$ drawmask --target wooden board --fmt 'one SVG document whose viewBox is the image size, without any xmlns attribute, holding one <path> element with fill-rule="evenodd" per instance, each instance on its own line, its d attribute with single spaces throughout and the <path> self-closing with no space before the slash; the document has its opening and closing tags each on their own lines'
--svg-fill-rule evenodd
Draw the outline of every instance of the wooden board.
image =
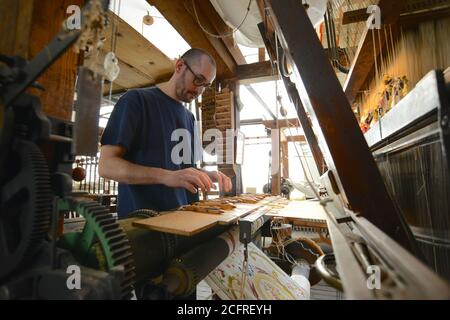
<svg viewBox="0 0 450 320">
<path fill-rule="evenodd" d="M 218 223 L 218 215 L 187 211 L 173 211 L 162 215 L 151 218 L 144 219 L 133 222 L 133 226 L 141 228 L 185 236 L 191 236 L 208 229 L 212 227 Z"/>
<path fill-rule="evenodd" d="M 299 219 L 310 220 L 321 220 L 326 221 L 326 214 L 322 207 L 318 201 L 308 200 L 303 201 L 291 201 L 285 206 L 281 209 L 275 210 L 267 215 L 274 217 L 282 217 Z"/>
<path fill-rule="evenodd" d="M 218 223 L 221 225 L 225 225 L 230 224 L 237 221 L 239 218 L 244 216 L 249 213 L 248 212 L 261 205 L 260 203 L 256 204 L 236 204 L 236 208 L 233 210 L 227 211 L 219 216 Z"/>
<path fill-rule="evenodd" d="M 112 12 L 108 10 L 108 17 L 111 21 L 111 25 L 107 28 L 105 34 L 106 40 L 102 49 L 102 56 L 111 50 L 112 31 L 112 21 L 117 24 L 116 55 L 119 61 L 121 72 L 116 80 L 117 84 L 127 89 L 146 86 L 150 86 L 156 83 L 160 83 L 168 80 L 173 72 L 174 68 L 174 62 L 170 59 L 154 45 L 127 23 Z"/>
<path fill-rule="evenodd" d="M 253 204 L 243 203 L 235 203 L 236 208 L 232 210 L 228 210 L 221 214 L 212 214 L 197 212 L 175 210 L 177 211 L 162 212 L 162 215 L 156 217 L 144 219 L 133 222 L 133 226 L 140 228 L 187 236 L 191 236 L 213 227 L 216 225 L 230 225 L 234 223 L 240 218 L 248 214 L 254 209 L 269 203 L 270 199 L 265 199 Z"/>
</svg>

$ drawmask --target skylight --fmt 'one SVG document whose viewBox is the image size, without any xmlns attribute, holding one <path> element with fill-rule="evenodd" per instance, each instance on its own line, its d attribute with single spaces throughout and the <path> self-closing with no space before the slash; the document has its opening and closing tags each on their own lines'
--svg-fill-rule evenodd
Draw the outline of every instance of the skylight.
<svg viewBox="0 0 450 320">
<path fill-rule="evenodd" d="M 190 49 L 189 45 L 155 7 L 151 6 L 146 0 L 110 0 L 110 10 L 118 15 L 138 32 L 140 33 L 166 55 L 171 59 L 177 59 L 181 54 Z M 154 19 L 153 25 L 145 25 L 143 22 L 143 17 L 149 13 Z"/>
</svg>

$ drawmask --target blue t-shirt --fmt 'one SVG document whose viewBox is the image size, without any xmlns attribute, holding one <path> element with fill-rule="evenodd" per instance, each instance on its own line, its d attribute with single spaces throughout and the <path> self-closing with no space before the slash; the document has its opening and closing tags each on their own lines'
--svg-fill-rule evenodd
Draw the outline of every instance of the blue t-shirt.
<svg viewBox="0 0 450 320">
<path fill-rule="evenodd" d="M 194 155 L 194 129 L 195 119 L 192 113 L 181 104 L 164 93 L 157 86 L 149 89 L 138 89 L 129 91 L 121 97 L 115 106 L 101 138 L 101 145 L 122 145 L 127 149 L 124 159 L 133 163 L 145 166 L 161 168 L 171 170 L 178 170 L 195 166 Z M 160 211 L 169 210 L 198 200 L 198 194 L 194 194 L 183 188 L 172 188 L 162 185 L 132 185 L 119 183 L 118 190 L 118 199 L 117 210 L 119 218 L 125 218 L 129 213 L 142 208 Z M 183 150 L 174 153 L 180 157 L 173 163 L 171 156 L 176 145 L 180 146 L 179 142 L 187 143 L 186 136 L 180 137 L 178 141 L 171 141 L 172 134 L 175 129 L 186 129 L 180 131 L 189 132 L 191 149 L 183 158 Z M 191 160 L 180 163 L 180 159 L 186 159 L 187 156 Z"/>
</svg>

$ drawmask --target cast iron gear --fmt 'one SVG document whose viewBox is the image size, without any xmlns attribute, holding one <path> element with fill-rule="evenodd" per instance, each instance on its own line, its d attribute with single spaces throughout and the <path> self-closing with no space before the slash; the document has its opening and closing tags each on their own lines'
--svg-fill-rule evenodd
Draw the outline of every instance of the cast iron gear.
<svg viewBox="0 0 450 320">
<path fill-rule="evenodd" d="M 37 145 L 28 141 L 17 139 L 12 144 L 9 154 L 6 158 L 4 170 L 5 174 L 1 182 L 0 193 L 0 280 L 8 276 L 12 272 L 26 263 L 34 256 L 41 246 L 48 233 L 50 226 L 52 203 L 52 194 L 48 168 L 45 159 Z M 1 152 L 8 152 L 6 149 Z"/>
<path fill-rule="evenodd" d="M 124 278 L 122 279 L 121 286 L 122 299 L 130 299 L 132 296 L 132 292 L 135 279 L 135 268 L 129 241 L 125 233 L 118 223 L 116 218 L 111 214 L 107 208 L 93 201 L 82 201 L 75 204 L 75 210 L 84 217 L 86 221 L 82 231 L 69 233 L 65 234 L 60 240 L 59 245 L 71 251 L 77 260 L 84 265 L 106 271 L 118 266 L 124 266 Z M 64 207 L 69 208 L 68 203 L 62 203 L 60 209 Z"/>
</svg>

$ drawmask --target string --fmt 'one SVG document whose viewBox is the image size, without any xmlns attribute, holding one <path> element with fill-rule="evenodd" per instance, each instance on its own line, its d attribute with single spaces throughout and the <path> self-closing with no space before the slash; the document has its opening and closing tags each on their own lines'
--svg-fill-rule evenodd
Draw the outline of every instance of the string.
<svg viewBox="0 0 450 320">
<path fill-rule="evenodd" d="M 243 19 L 239 25 L 234 29 L 230 32 L 225 34 L 220 35 L 218 34 L 214 34 L 205 29 L 203 25 L 200 22 L 197 12 L 195 2 L 196 1 L 192 0 L 192 4 L 194 11 L 195 17 L 198 24 L 203 31 L 210 36 L 216 38 L 222 38 L 231 36 L 237 31 L 238 31 L 246 20 L 249 13 L 252 0 L 249 0 L 246 13 Z"/>
</svg>

